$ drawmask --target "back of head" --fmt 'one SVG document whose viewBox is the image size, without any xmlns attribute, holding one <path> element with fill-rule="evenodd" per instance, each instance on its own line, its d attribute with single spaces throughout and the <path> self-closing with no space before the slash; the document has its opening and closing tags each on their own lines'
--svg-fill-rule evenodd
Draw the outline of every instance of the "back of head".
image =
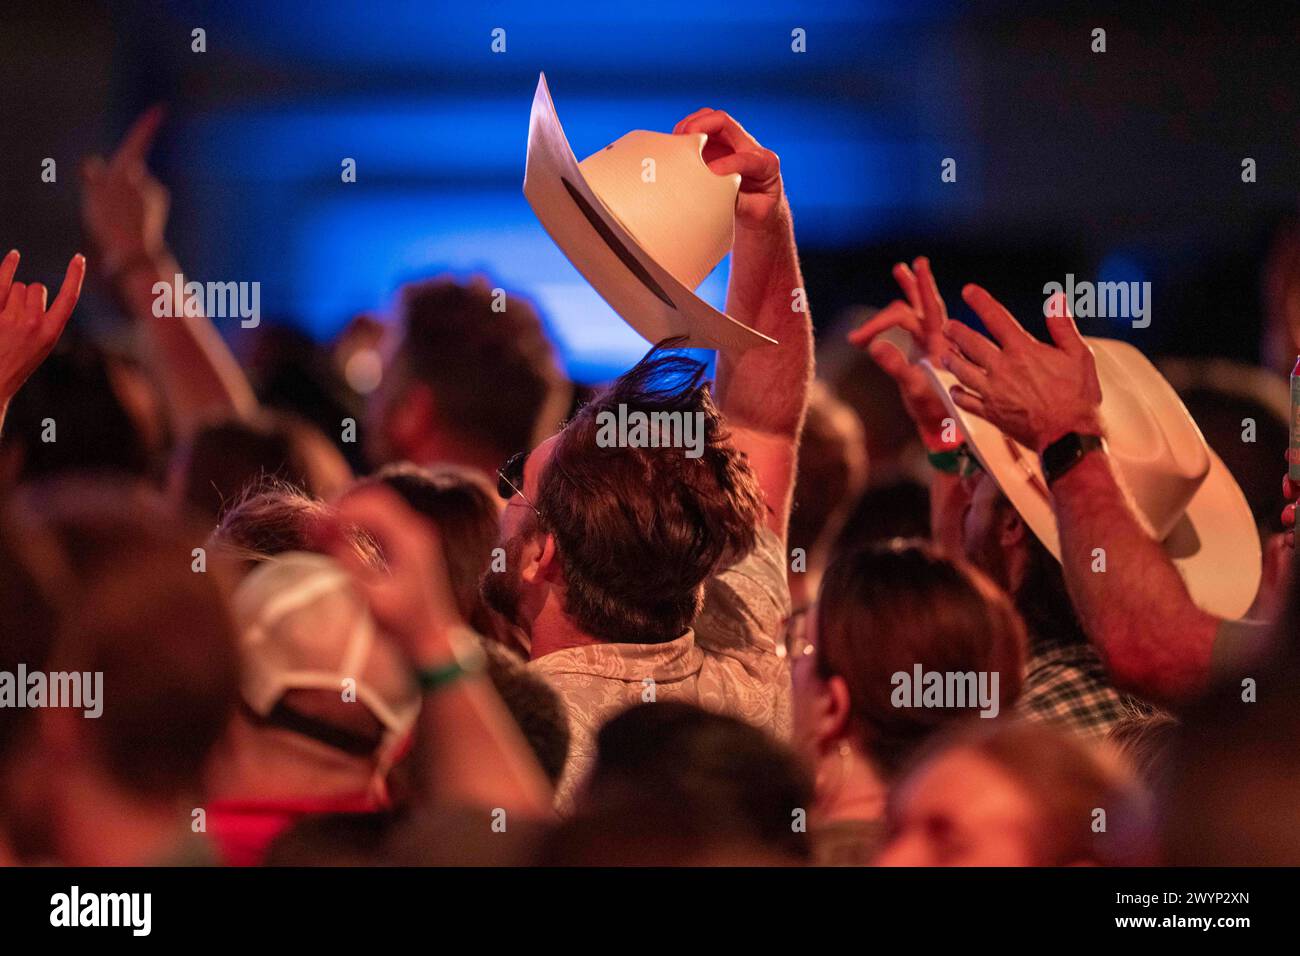
<svg viewBox="0 0 1300 956">
<path fill-rule="evenodd" d="M 74 718 L 99 765 L 121 789 L 153 800 L 174 800 L 198 792 L 207 757 L 225 729 L 237 699 L 238 663 L 234 629 L 228 606 L 229 576 L 217 561 L 196 573 L 191 550 L 202 541 L 200 530 L 177 522 L 162 500 L 136 487 L 116 487 L 77 482 L 41 490 L 39 513 L 29 517 L 58 540 L 72 574 L 63 583 L 69 590 L 50 661 L 51 671 L 102 674 L 101 715 L 94 720 Z"/>
<path fill-rule="evenodd" d="M 622 867 L 747 866 L 797 865 L 804 855 L 793 857 L 761 841 L 716 806 L 683 795 L 668 803 L 660 797 L 625 790 L 585 809 L 560 823 L 541 843 L 535 863 L 544 866 Z"/>
<path fill-rule="evenodd" d="M 1110 729 L 1107 738 L 1129 763 L 1142 781 L 1153 792 L 1158 792 L 1163 786 L 1168 774 L 1171 752 L 1178 735 L 1179 723 L 1174 717 L 1161 711 L 1135 709 Z"/>
<path fill-rule="evenodd" d="M 823 382 L 815 381 L 811 390 L 808 410 L 800 440 L 797 477 L 789 528 L 789 546 L 802 548 L 809 554 L 826 547 L 839 530 L 867 480 L 867 461 L 865 440 L 861 421 L 850 407 L 835 396 Z"/>
<path fill-rule="evenodd" d="M 353 755 L 358 773 L 377 772 L 377 783 L 392 765 L 413 726 L 421 699 L 401 652 L 376 624 L 364 597 L 346 570 L 328 556 L 292 551 L 264 561 L 240 582 L 233 599 L 243 673 L 241 692 L 249 719 L 257 728 L 292 734 L 332 748 L 332 753 Z"/>
<path fill-rule="evenodd" d="M 300 492 L 291 486 L 272 480 L 247 488 L 241 498 L 227 508 L 210 542 L 223 553 L 240 562 L 243 570 L 249 570 L 259 563 L 288 552 L 314 551 L 315 528 L 330 512 L 330 507 L 323 502 Z M 373 541 L 360 532 L 350 533 L 350 540 L 359 555 L 370 564 L 378 566 L 381 560 Z"/>
<path fill-rule="evenodd" d="M 2 446 L 13 477 L 19 483 L 75 473 L 109 473 L 121 476 L 149 477 L 152 467 L 148 443 L 115 386 L 114 360 L 101 348 L 81 340 L 68 340 L 47 357 L 13 398 L 6 418 Z"/>
<path fill-rule="evenodd" d="M 571 388 L 560 371 L 536 309 L 522 296 L 492 290 L 482 278 L 463 283 L 447 277 L 410 284 L 401 289 L 399 311 L 404 332 L 396 366 L 397 374 L 430 387 L 434 394 L 440 427 L 455 431 L 461 440 L 483 450 L 485 456 L 501 462 L 515 452 L 529 448 L 555 430 L 568 408 Z"/>
<path fill-rule="evenodd" d="M 1300 694 L 1300 574 L 1294 561 L 1289 582 L 1289 603 L 1275 622 L 1269 654 L 1244 674 L 1234 674 L 1181 714 L 1183 726 L 1173 744 L 1162 800 L 1165 863 L 1186 866 L 1300 866 L 1300 752 Z"/>
<path fill-rule="evenodd" d="M 973 675 L 976 681 L 986 680 L 997 711 L 1008 711 L 1019 695 L 1026 642 L 1023 624 L 1008 598 L 984 574 L 921 543 L 897 543 L 839 556 L 827 570 L 818 599 L 815 628 L 816 668 L 823 681 L 838 675 L 848 686 L 850 712 L 859 740 L 887 774 L 893 773 L 922 742 L 941 726 L 975 716 L 985 709 L 975 694 L 969 694 L 961 705 L 952 700 L 939 707 L 922 707 L 896 704 L 903 674 L 909 687 L 918 666 L 924 675 Z"/>
<path fill-rule="evenodd" d="M 486 478 L 474 469 L 450 465 L 423 468 L 407 463 L 386 466 L 358 484 L 382 483 L 397 492 L 412 509 L 434 523 L 444 541 L 455 544 L 444 549 L 452 587 L 460 613 L 477 632 L 488 637 L 498 637 L 502 623 L 481 598 L 478 581 L 489 568 L 499 532 L 500 499 Z"/>
<path fill-rule="evenodd" d="M 227 418 L 203 424 L 177 454 L 174 494 L 197 513 L 216 520 L 227 505 L 240 499 L 247 489 L 272 479 L 292 485 L 317 498 L 330 498 L 342 491 L 351 478 L 350 468 L 342 455 L 316 427 L 285 412 L 263 412 L 252 420 Z"/>
<path fill-rule="evenodd" d="M 1178 866 L 1300 866 L 1300 801 L 1295 784 L 1300 777 L 1300 707 L 1294 706 L 1294 690 L 1281 691 L 1293 702 L 1285 706 L 1265 701 L 1243 702 L 1240 685 L 1220 692 L 1190 711 L 1173 746 L 1168 774 L 1161 792 L 1163 813 L 1162 838 L 1165 863 Z"/>
<path fill-rule="evenodd" d="M 792 755 L 760 730 L 741 721 L 680 702 L 660 702 L 632 707 L 607 722 L 598 733 L 596 761 L 581 798 L 577 815 L 550 840 L 546 863 L 586 865 L 660 865 L 797 862 L 809 857 L 806 835 L 791 825 L 812 799 L 811 783 Z"/>
<path fill-rule="evenodd" d="M 1115 865 L 1149 862 L 1150 832 L 1149 805 L 1135 778 L 1114 752 L 1092 744 L 1048 724 L 1018 720 L 983 722 L 962 729 L 918 760 L 917 768 L 950 753 L 965 752 L 987 761 L 1016 783 L 1033 807 L 1036 822 L 1032 835 L 1040 866 L 1059 866 L 1082 862 Z"/>
<path fill-rule="evenodd" d="M 743 455 L 732 445 L 703 378 L 705 366 L 685 356 L 655 349 L 576 414 L 558 437 L 541 480 L 537 507 L 544 516 L 543 529 L 554 536 L 567 590 L 565 611 L 584 632 L 610 642 L 663 643 L 680 637 L 692 625 L 702 605 L 704 581 L 720 567 L 747 554 L 755 544 L 763 507 L 759 486 Z M 632 429 L 642 422 L 639 441 Z"/>
<path fill-rule="evenodd" d="M 858 550 L 876 544 L 882 544 L 897 538 L 926 538 L 932 533 L 930 490 L 912 477 L 895 480 L 873 485 L 861 493 L 851 507 L 831 547 L 832 556 L 842 552 Z"/>
</svg>

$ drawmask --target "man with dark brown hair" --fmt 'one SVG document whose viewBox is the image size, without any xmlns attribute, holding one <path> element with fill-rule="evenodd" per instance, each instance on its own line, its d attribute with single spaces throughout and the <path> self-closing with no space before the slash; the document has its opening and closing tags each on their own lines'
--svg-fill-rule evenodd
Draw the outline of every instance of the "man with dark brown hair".
<svg viewBox="0 0 1300 956">
<path fill-rule="evenodd" d="M 536 309 L 523 297 L 490 288 L 480 276 L 466 283 L 443 277 L 404 286 L 399 297 L 400 335 L 379 389 L 372 395 L 367 424 L 368 452 L 376 464 L 405 459 L 422 465 L 451 464 L 471 466 L 491 475 L 505 458 L 551 434 L 569 409 L 573 389 L 560 371 Z"/>
<path fill-rule="evenodd" d="M 502 491 L 509 501 L 501 521 L 506 570 L 484 575 L 485 596 L 529 635 L 533 665 L 559 690 L 569 711 L 572 738 L 569 763 L 557 799 L 566 808 L 594 756 L 596 730 L 610 717 L 631 704 L 668 698 L 683 700 L 746 720 L 781 737 L 790 729 L 789 671 L 777 654 L 777 638 L 790 607 L 784 551 L 798 444 L 813 367 L 809 313 L 793 307 L 803 287 L 776 154 L 764 149 L 727 114 L 705 109 L 678 123 L 677 133 L 707 133 L 718 150 L 708 161 L 715 174 L 741 173 L 727 314 L 780 343 L 720 357 L 716 400 L 705 385 L 700 363 L 655 350 L 587 406 L 560 432 L 501 470 Z M 641 440 L 611 441 L 611 424 L 638 420 L 651 422 Z"/>
</svg>

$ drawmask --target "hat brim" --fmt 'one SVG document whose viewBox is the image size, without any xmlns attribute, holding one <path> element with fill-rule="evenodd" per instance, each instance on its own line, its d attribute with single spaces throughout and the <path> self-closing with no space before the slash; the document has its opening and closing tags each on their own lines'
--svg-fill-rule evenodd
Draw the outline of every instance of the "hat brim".
<svg viewBox="0 0 1300 956">
<path fill-rule="evenodd" d="M 710 305 L 657 264 L 633 238 L 588 185 L 564 133 L 543 75 L 539 79 L 531 111 L 524 193 L 543 227 L 582 276 L 631 327 L 652 343 L 680 336 L 685 337 L 684 347 L 716 349 L 736 354 L 757 346 L 777 344 L 775 340 L 730 317 Z"/>
<path fill-rule="evenodd" d="M 1245 616 L 1255 600 L 1262 574 L 1261 545 L 1252 512 L 1238 484 L 1219 457 L 1210 451 L 1210 469 L 1179 522 L 1161 545 L 1184 577 L 1191 599 L 1206 612 L 1231 621 Z M 1060 540 L 1056 519 L 1036 454 L 1005 435 L 987 420 L 955 406 L 949 391 L 958 382 L 952 374 L 924 360 L 920 363 L 965 437 L 971 451 L 1045 547 L 1060 561 Z"/>
</svg>

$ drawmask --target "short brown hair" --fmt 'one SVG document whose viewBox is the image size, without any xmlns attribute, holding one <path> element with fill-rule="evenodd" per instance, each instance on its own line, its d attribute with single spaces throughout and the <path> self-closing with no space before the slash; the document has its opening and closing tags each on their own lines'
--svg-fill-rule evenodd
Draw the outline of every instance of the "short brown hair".
<svg viewBox="0 0 1300 956">
<path fill-rule="evenodd" d="M 1019 695 L 1026 644 L 1025 629 L 1009 598 L 988 578 L 967 563 L 944 556 L 931 546 L 918 542 L 896 542 L 839 556 L 828 569 L 822 583 L 816 611 L 816 669 L 823 681 L 837 675 L 848 685 L 851 717 L 861 743 L 888 776 L 897 772 L 919 745 L 941 726 L 976 715 L 980 706 L 977 701 L 964 708 L 922 708 L 894 706 L 894 673 L 911 673 L 917 664 L 926 672 L 986 672 L 999 674 L 999 707 L 1008 711 Z"/>
<path fill-rule="evenodd" d="M 442 277 L 408 285 L 401 289 L 399 311 L 405 333 L 396 363 L 405 374 L 435 390 L 440 420 L 478 446 L 491 450 L 501 461 L 552 434 L 568 409 L 572 389 L 558 366 L 537 311 L 524 297 L 511 293 L 497 296 L 481 277 L 466 283 Z"/>
<path fill-rule="evenodd" d="M 554 536 L 566 586 L 566 612 L 587 633 L 611 642 L 662 643 L 678 638 L 691 626 L 702 607 L 704 582 L 721 567 L 753 549 L 763 508 L 760 488 L 743 455 L 732 444 L 704 379 L 705 365 L 684 355 L 664 350 L 663 342 L 580 411 L 560 434 L 540 481 L 538 502 L 544 529 Z M 601 413 L 618 414 L 619 405 L 651 415 L 662 412 L 702 416 L 703 437 L 700 457 L 687 457 L 681 448 L 607 446 L 597 443 Z"/>
<path fill-rule="evenodd" d="M 499 638 L 503 624 L 482 598 L 479 587 L 480 578 L 489 568 L 499 532 L 499 499 L 489 480 L 476 470 L 448 464 L 425 469 L 407 462 L 387 465 L 357 485 L 383 484 L 395 491 L 409 507 L 434 523 L 442 540 L 450 581 L 459 612 L 470 626 L 486 637 Z"/>
<path fill-rule="evenodd" d="M 180 478 L 180 496 L 198 514 L 217 520 L 227 506 L 239 500 L 247 489 L 274 478 L 300 488 L 312 495 L 327 499 L 343 489 L 351 479 L 351 470 L 342 454 L 316 426 L 290 413 L 266 410 L 249 419 L 230 417 L 204 422 L 181 449 L 183 468 Z"/>
</svg>

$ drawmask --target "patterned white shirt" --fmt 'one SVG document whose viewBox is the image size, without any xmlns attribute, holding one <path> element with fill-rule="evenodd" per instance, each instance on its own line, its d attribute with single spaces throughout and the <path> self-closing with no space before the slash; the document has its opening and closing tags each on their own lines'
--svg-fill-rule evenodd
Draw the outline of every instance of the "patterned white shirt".
<svg viewBox="0 0 1300 956">
<path fill-rule="evenodd" d="M 778 538 L 764 527 L 754 551 L 707 582 L 704 606 L 693 628 L 675 640 L 660 644 L 602 643 L 562 649 L 532 661 L 530 666 L 549 681 L 567 706 L 571 733 L 569 758 L 557 789 L 556 807 L 567 812 L 594 759 L 596 734 L 606 721 L 628 707 L 652 700 L 682 700 L 713 711 L 740 718 L 783 740 L 789 735 L 791 722 L 790 674 L 786 661 L 777 655 L 777 644 L 791 609 L 783 552 Z"/>
</svg>

